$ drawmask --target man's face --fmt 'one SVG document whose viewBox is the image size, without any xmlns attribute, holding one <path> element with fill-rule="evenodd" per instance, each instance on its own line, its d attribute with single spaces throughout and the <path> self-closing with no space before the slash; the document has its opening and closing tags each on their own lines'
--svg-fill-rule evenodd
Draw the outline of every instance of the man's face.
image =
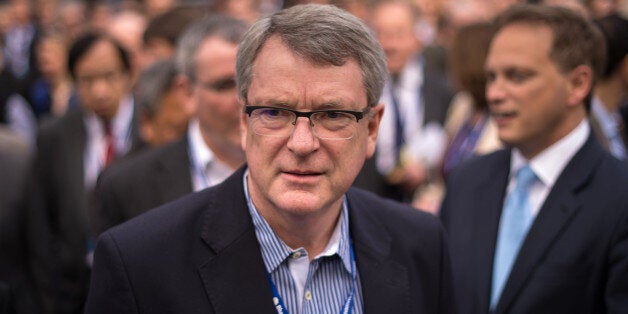
<svg viewBox="0 0 628 314">
<path fill-rule="evenodd" d="M 243 145 L 249 167 L 249 189 L 253 202 L 260 211 L 282 216 L 321 215 L 340 208 L 342 196 L 353 182 L 364 162 L 374 152 L 378 126 L 384 106 L 378 105 L 357 123 L 357 129 L 353 138 L 340 140 L 319 139 L 313 133 L 307 118 L 299 117 L 291 134 L 285 137 L 260 136 L 252 131 L 249 117 L 243 113 L 241 120 Z M 362 82 L 360 68 L 354 60 L 347 61 L 343 66 L 315 65 L 291 52 L 278 37 L 271 37 L 262 48 L 253 64 L 252 79 L 248 93 L 247 105 L 283 107 L 303 111 L 338 109 L 361 111 L 367 107 L 367 94 Z"/>
<path fill-rule="evenodd" d="M 195 105 L 196 115 L 199 121 L 203 135 L 227 140 L 232 145 L 236 147 L 240 146 L 239 116 L 242 109 L 237 100 L 237 93 L 235 83 L 235 66 L 237 50 L 237 45 L 216 37 L 211 37 L 202 43 L 196 55 L 196 82 L 192 83 L 191 89 L 192 93 L 191 97 Z"/>
<path fill-rule="evenodd" d="M 165 143 L 171 142 L 181 137 L 186 131 L 189 118 L 183 108 L 182 99 L 176 89 L 172 88 L 162 95 L 161 99 L 161 103 L 158 110 L 151 116 L 145 116 L 142 120 L 142 135 L 146 141 L 152 145 L 159 145 Z"/>
<path fill-rule="evenodd" d="M 400 72 L 411 57 L 420 51 L 420 44 L 415 34 L 412 16 L 407 7 L 398 3 L 387 3 L 379 6 L 374 10 L 371 21 L 379 41 L 386 55 L 389 72 L 394 75 L 399 74 Z"/>
<path fill-rule="evenodd" d="M 565 74 L 561 73 L 556 65 L 550 58 L 550 51 L 553 35 L 550 27 L 525 24 L 514 24 L 504 28 L 497 33 L 491 45 L 486 65 L 487 77 L 487 97 L 490 111 L 498 126 L 498 137 L 507 144 L 519 148 L 527 158 L 531 158 L 560 139 L 571 131 L 575 115 L 570 113 L 577 107 L 583 107 L 580 102 L 571 100 L 573 87 L 569 73 Z"/>
<path fill-rule="evenodd" d="M 76 86 L 81 105 L 85 108 L 92 111 L 100 117 L 106 120 L 110 120 L 116 115 L 122 97 L 129 92 L 130 76 L 124 69 L 122 61 L 117 50 L 113 44 L 105 40 L 101 40 L 92 46 L 90 50 L 77 62 L 75 66 Z"/>
</svg>

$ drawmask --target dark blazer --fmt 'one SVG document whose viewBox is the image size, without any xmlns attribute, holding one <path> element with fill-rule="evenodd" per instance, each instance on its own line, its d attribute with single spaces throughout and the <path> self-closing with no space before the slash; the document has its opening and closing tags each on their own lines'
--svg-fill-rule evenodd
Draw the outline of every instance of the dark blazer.
<svg viewBox="0 0 628 314">
<path fill-rule="evenodd" d="M 148 210 L 173 200 L 193 191 L 190 169 L 190 159 L 188 151 L 188 141 L 186 136 L 177 141 L 136 154 L 111 165 L 100 175 L 97 185 L 97 195 L 100 203 L 99 212 L 95 213 L 97 222 L 96 229 L 98 234 L 113 226 L 123 222 Z"/>
<path fill-rule="evenodd" d="M 26 233 L 25 227 L 26 215 L 25 200 L 27 196 L 27 182 L 30 170 L 31 148 L 26 140 L 5 126 L 0 126 L 0 187 L 0 313 L 41 313 L 38 300 L 34 292 L 34 284 L 28 269 Z"/>
<path fill-rule="evenodd" d="M 243 190 L 243 167 L 221 184 L 187 196 L 141 215 L 107 231 L 100 236 L 97 246 L 86 313 L 275 313 L 271 290 Z M 448 256 L 441 227 L 437 218 L 353 187 L 348 193 L 350 227 L 363 294 L 365 313 L 451 313 L 451 287 Z"/>
<path fill-rule="evenodd" d="M 29 218 L 28 222 L 29 246 L 32 256 L 32 266 L 40 289 L 44 297 L 44 304 L 47 309 L 52 309 L 56 312 L 71 313 L 81 312 L 89 283 L 89 271 L 85 259 L 90 232 L 87 207 L 92 205 L 93 198 L 84 185 L 84 155 L 87 139 L 82 109 L 73 109 L 60 118 L 43 125 L 38 135 L 35 160 L 33 184 L 29 199 Z M 131 132 L 133 146 L 142 145 L 135 124 Z"/>
<path fill-rule="evenodd" d="M 557 180 L 542 206 L 523 244 L 494 313 L 626 313 L 628 308 L 628 168 L 604 151 L 592 134 L 585 144 L 570 161 Z M 460 165 L 451 173 L 441 211 L 441 218 L 448 232 L 458 307 L 463 313 L 488 313 L 493 260 L 497 231 L 510 169 L 511 150 L 501 150 Z"/>
</svg>

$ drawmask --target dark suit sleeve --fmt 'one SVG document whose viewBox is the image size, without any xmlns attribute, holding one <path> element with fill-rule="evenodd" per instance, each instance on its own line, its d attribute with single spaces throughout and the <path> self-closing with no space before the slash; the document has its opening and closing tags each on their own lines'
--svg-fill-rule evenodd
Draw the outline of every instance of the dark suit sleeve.
<svg viewBox="0 0 628 314">
<path fill-rule="evenodd" d="M 121 203 L 117 194 L 116 187 L 117 187 L 111 169 L 106 169 L 99 177 L 96 187 L 96 191 L 99 203 L 98 208 L 95 209 L 94 226 L 96 234 L 100 234 L 110 228 L 124 221 L 124 219 L 121 214 Z"/>
<path fill-rule="evenodd" d="M 615 234 L 615 240 L 612 245 L 609 260 L 610 267 L 605 291 L 606 309 L 606 313 L 625 313 L 628 308 L 628 202 L 624 196 L 623 210 L 624 209 L 623 217 L 619 220 Z"/>
<path fill-rule="evenodd" d="M 440 230 L 441 242 L 441 248 L 440 252 L 441 256 L 441 278 L 439 306 L 439 313 L 457 313 L 456 304 L 454 298 L 454 288 L 450 257 L 448 247 L 446 233 L 441 225 Z"/>
<path fill-rule="evenodd" d="M 114 239 L 108 231 L 99 238 L 94 257 L 94 263 L 92 272 L 91 283 L 85 311 L 86 314 L 111 313 L 116 313 L 120 314 L 129 313 L 137 313 L 139 312 L 133 292 L 131 283 L 126 270 L 122 256 Z"/>
</svg>

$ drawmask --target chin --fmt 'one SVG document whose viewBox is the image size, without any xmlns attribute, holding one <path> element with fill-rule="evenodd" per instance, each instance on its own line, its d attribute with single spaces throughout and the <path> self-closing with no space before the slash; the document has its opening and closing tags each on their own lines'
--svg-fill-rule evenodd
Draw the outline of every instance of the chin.
<svg viewBox="0 0 628 314">
<path fill-rule="evenodd" d="M 281 209 L 294 214 L 301 215 L 305 215 L 318 212 L 327 205 L 322 198 L 312 192 L 294 191 L 284 193 L 276 198 L 274 203 Z"/>
</svg>

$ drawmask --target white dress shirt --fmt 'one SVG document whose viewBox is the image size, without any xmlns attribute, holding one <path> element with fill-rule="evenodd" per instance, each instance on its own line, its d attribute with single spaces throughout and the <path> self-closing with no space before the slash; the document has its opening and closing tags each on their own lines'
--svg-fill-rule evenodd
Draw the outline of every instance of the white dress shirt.
<svg viewBox="0 0 628 314">
<path fill-rule="evenodd" d="M 86 149 L 84 153 L 84 170 L 85 187 L 89 190 L 94 187 L 97 177 L 106 165 L 105 158 L 107 147 L 107 142 L 105 134 L 105 127 L 103 121 L 92 112 L 87 112 L 84 117 L 84 121 L 86 129 L 87 137 Z M 121 156 L 127 153 L 130 149 L 132 144 L 131 137 L 131 133 L 133 121 L 133 114 L 134 106 L 132 96 L 128 95 L 122 99 L 116 114 L 111 121 L 111 131 L 114 138 L 114 144 L 116 156 Z"/>
<path fill-rule="evenodd" d="M 514 189 L 515 181 L 515 175 L 518 169 L 528 163 L 536 175 L 538 179 L 530 188 L 529 195 L 529 201 L 532 217 L 536 217 L 549 193 L 560 175 L 569 162 L 585 143 L 590 133 L 590 128 L 588 120 L 584 119 L 581 123 L 565 137 L 555 143 L 527 162 L 519 150 L 513 148 L 512 153 L 510 175 L 507 195 Z"/>
<path fill-rule="evenodd" d="M 192 185 L 195 192 L 217 184 L 221 182 L 233 173 L 234 169 L 230 168 L 227 164 L 217 159 L 211 150 L 206 144 L 202 137 L 199 123 L 197 119 L 192 119 L 189 124 L 188 133 L 190 158 Z"/>
</svg>

